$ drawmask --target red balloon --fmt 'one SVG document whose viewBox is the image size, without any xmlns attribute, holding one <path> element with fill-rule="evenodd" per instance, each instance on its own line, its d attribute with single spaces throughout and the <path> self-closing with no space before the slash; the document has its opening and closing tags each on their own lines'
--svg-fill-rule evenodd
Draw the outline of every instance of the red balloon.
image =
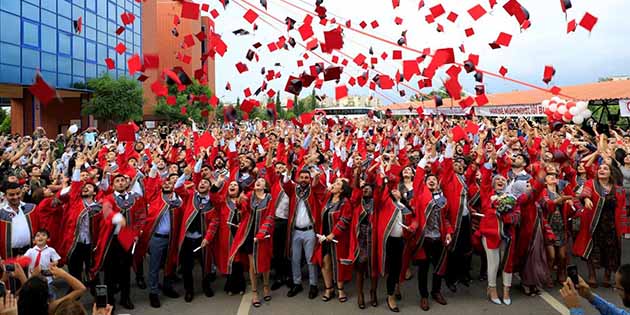
<svg viewBox="0 0 630 315">
<path fill-rule="evenodd" d="M 553 113 L 553 120 L 560 121 L 562 118 L 562 114 L 561 114 L 557 112 Z"/>
<path fill-rule="evenodd" d="M 545 115 L 550 119 L 552 117 L 553 113 L 548 107 L 546 110 L 545 108 Z"/>
<path fill-rule="evenodd" d="M 576 106 L 576 102 L 571 101 L 567 103 L 566 104 L 566 108 L 569 109 Z"/>
<path fill-rule="evenodd" d="M 563 118 L 566 120 L 570 120 L 568 121 L 572 120 L 573 116 L 570 112 L 567 111 L 563 116 Z"/>
</svg>

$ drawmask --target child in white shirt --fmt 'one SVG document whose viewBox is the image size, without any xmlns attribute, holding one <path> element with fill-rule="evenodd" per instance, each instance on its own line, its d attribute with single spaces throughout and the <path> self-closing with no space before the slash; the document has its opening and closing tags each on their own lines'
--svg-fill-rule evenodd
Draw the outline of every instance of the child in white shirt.
<svg viewBox="0 0 630 315">
<path fill-rule="evenodd" d="M 31 261 L 28 270 L 29 277 L 35 270 L 39 270 L 41 275 L 46 276 L 49 286 L 53 279 L 49 272 L 50 266 L 52 265 L 56 266 L 60 258 L 61 258 L 54 248 L 48 246 L 47 242 L 49 238 L 49 233 L 45 228 L 40 228 L 36 233 L 34 241 L 35 245 L 34 247 L 27 250 L 24 256 L 30 257 Z"/>
</svg>

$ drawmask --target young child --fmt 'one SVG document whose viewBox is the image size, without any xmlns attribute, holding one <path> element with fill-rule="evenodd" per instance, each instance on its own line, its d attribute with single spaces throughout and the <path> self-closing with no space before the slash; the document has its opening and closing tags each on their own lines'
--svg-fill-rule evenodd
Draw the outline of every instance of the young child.
<svg viewBox="0 0 630 315">
<path fill-rule="evenodd" d="M 49 233 L 45 228 L 40 228 L 36 233 L 34 241 L 35 245 L 34 247 L 27 250 L 25 256 L 29 257 L 31 260 L 28 271 L 29 276 L 39 267 L 41 275 L 46 276 L 50 285 L 52 281 L 52 277 L 49 273 L 50 266 L 52 265 L 56 266 L 61 257 L 58 254 L 54 248 L 48 246 L 47 244 L 49 237 Z"/>
</svg>

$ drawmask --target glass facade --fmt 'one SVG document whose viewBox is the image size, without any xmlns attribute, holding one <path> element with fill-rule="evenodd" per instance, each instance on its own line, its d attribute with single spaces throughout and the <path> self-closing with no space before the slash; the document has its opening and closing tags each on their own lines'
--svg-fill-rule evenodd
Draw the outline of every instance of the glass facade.
<svg viewBox="0 0 630 315">
<path fill-rule="evenodd" d="M 31 85 L 38 69 L 48 83 L 59 88 L 71 88 L 77 83 L 85 83 L 88 79 L 108 71 L 115 77 L 127 74 L 127 60 L 135 53 L 141 54 L 141 4 L 133 0 L 0 0 L 0 83 Z M 136 17 L 133 24 L 127 25 L 125 31 L 120 36 L 116 35 L 117 28 L 122 25 L 120 15 L 125 12 L 132 12 Z M 82 18 L 83 28 L 80 34 L 75 33 L 73 21 Z M 120 56 L 114 49 L 119 42 L 124 43 L 128 50 Z M 116 69 L 108 70 L 105 61 L 106 57 L 115 60 Z"/>
</svg>

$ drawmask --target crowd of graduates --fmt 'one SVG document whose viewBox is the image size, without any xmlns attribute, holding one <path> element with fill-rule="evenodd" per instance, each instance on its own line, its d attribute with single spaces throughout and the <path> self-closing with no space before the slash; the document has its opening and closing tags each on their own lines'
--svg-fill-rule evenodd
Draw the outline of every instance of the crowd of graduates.
<svg viewBox="0 0 630 315">
<path fill-rule="evenodd" d="M 489 303 L 510 305 L 513 284 L 532 297 L 567 281 L 566 267 L 574 258 L 586 260 L 585 281 L 591 286 L 610 287 L 620 263 L 621 237 L 629 232 L 628 210 L 630 191 L 630 135 L 619 129 L 539 123 L 521 118 L 435 117 L 337 119 L 318 114 L 307 121 L 249 121 L 213 123 L 199 127 L 194 123 L 162 125 L 152 130 L 129 123 L 109 131 L 88 130 L 49 137 L 40 127 L 31 135 L 0 136 L 2 195 L 0 207 L 0 257 L 4 260 L 5 280 L 10 273 L 6 266 L 13 264 L 23 273 L 22 281 L 6 281 L 8 290 L 28 289 L 34 277 L 53 287 L 52 278 L 66 279 L 76 291 L 71 299 L 98 284 L 106 284 L 109 304 L 134 309 L 130 292 L 132 273 L 139 290 L 148 290 L 151 307 L 161 307 L 161 294 L 172 299 L 181 297 L 173 284 L 182 277 L 185 302 L 195 299 L 195 264 L 200 262 L 203 295 L 213 297 L 218 277 L 226 277 L 222 291 L 233 296 L 251 290 L 254 308 L 272 299 L 276 290 L 286 284 L 290 298 L 304 291 L 302 278 L 308 273 L 308 298 L 348 302 L 345 284 L 355 280 L 358 308 L 384 303 L 392 312 L 399 312 L 400 282 L 417 278 L 421 310 L 430 310 L 430 300 L 445 305 L 442 284 L 455 293 L 458 286 L 468 286 L 473 278 L 486 281 Z M 377 293 L 381 277 L 387 289 L 387 298 L 379 300 Z M 480 270 L 470 268 L 473 258 L 482 261 Z M 50 287 L 50 299 L 59 292 Z"/>
</svg>

